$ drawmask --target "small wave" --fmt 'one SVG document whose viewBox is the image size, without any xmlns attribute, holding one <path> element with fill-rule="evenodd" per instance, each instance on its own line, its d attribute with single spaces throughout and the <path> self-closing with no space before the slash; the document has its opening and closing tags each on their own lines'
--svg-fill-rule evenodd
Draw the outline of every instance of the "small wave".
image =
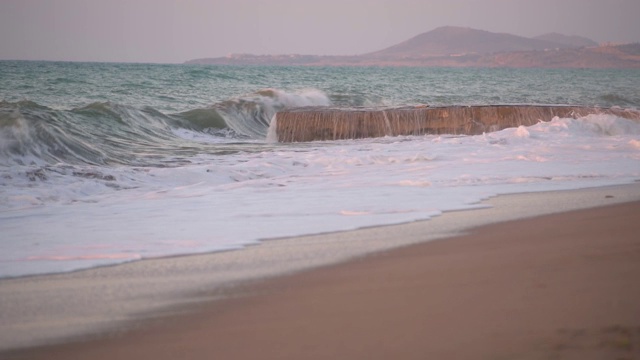
<svg viewBox="0 0 640 360">
<path fill-rule="evenodd" d="M 297 92 L 289 92 L 269 88 L 260 90 L 250 94 L 226 100 L 215 104 L 210 107 L 191 110 L 173 115 L 179 122 L 181 127 L 210 134 L 214 133 L 218 134 L 221 129 L 229 130 L 238 136 L 259 139 L 265 139 L 273 115 L 278 111 L 288 108 L 307 106 L 326 106 L 332 103 L 323 92 L 316 90 L 305 90 Z M 223 132 L 228 136 L 228 132 Z"/>
<path fill-rule="evenodd" d="M 50 81 L 50 84 L 55 85 L 64 84 L 62 85 L 71 84 L 86 84 L 86 82 L 74 77 L 59 77 Z"/>
<path fill-rule="evenodd" d="M 639 122 L 610 115 L 590 115 L 578 120 L 577 123 L 579 129 L 589 133 L 601 136 L 637 135 L 640 135 L 640 124 Z"/>
<path fill-rule="evenodd" d="M 210 75 L 211 73 L 209 67 L 199 66 L 195 66 L 191 67 L 188 67 L 185 73 L 189 76 L 196 78 L 205 77 Z"/>
<path fill-rule="evenodd" d="M 325 93 L 318 90 L 312 89 L 304 90 L 296 92 L 288 92 L 276 89 L 264 89 L 251 94 L 224 101 L 213 106 L 223 119 L 226 125 L 237 133 L 254 138 L 265 138 L 272 119 L 276 112 L 284 109 L 297 107 L 312 106 L 329 106 L 331 102 Z"/>
<path fill-rule="evenodd" d="M 85 117 L 89 120 L 97 119 L 104 120 L 106 119 L 117 122 L 121 124 L 125 124 L 124 120 L 117 110 L 117 105 L 112 103 L 106 102 L 95 102 L 83 107 L 72 109 L 71 112 L 81 116 Z"/>
<path fill-rule="evenodd" d="M 199 130 L 212 129 L 223 129 L 228 127 L 224 119 L 215 108 L 204 108 L 202 109 L 197 109 L 191 110 L 177 114 L 175 116 L 185 121 L 184 127 L 186 128 Z"/>
<path fill-rule="evenodd" d="M 344 107 L 368 107 L 383 106 L 388 105 L 384 98 L 370 94 L 344 93 L 334 93 L 329 96 L 329 98 L 332 104 L 337 106 Z"/>
<path fill-rule="evenodd" d="M 600 99 L 604 102 L 606 106 L 633 106 L 640 107 L 640 99 L 630 99 L 624 96 L 617 94 L 610 93 L 600 96 Z"/>
<path fill-rule="evenodd" d="M 568 118 L 555 118 L 548 123 L 542 122 L 534 126 L 546 132 L 567 132 L 576 135 L 602 137 L 607 136 L 632 135 L 640 135 L 640 122 L 618 117 L 614 115 L 595 114 L 576 119 Z"/>
</svg>

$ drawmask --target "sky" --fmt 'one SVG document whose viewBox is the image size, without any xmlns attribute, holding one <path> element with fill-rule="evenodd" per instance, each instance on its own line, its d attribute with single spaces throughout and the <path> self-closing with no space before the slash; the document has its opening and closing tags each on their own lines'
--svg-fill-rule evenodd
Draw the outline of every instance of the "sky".
<svg viewBox="0 0 640 360">
<path fill-rule="evenodd" d="M 0 60 L 48 60 L 126 62 L 177 63 L 196 58 L 225 56 L 233 53 L 276 54 L 353 55 L 380 50 L 441 26 L 459 26 L 531 37 L 550 32 L 584 36 L 599 42 L 640 42 L 640 0 L 248 0 L 0 0 Z"/>
</svg>

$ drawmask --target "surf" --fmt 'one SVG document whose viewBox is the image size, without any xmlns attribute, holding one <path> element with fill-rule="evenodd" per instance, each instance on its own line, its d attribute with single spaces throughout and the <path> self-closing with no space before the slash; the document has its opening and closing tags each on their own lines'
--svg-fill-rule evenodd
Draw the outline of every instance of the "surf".
<svg viewBox="0 0 640 360">
<path fill-rule="evenodd" d="M 104 165 L 162 166 L 156 159 L 178 155 L 187 156 L 202 152 L 217 152 L 210 144 L 265 139 L 273 116 L 279 111 L 302 106 L 325 106 L 330 104 L 330 99 L 322 92 L 314 89 L 291 92 L 275 89 L 266 89 L 216 103 L 210 106 L 176 113 L 165 113 L 148 106 L 140 107 L 110 102 L 97 102 L 68 110 L 51 108 L 32 101 L 0 102 L 0 164 L 7 166 L 14 164 L 23 165 L 30 164 L 39 165 L 64 163 L 69 164 Z"/>
</svg>

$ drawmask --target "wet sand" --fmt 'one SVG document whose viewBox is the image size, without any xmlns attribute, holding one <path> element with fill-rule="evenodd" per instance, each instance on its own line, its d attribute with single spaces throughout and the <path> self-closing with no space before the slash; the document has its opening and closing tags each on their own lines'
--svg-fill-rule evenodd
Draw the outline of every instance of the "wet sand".
<svg viewBox="0 0 640 360">
<path fill-rule="evenodd" d="M 46 347 L 33 347 L 0 355 L 19 359 L 351 359 L 640 359 L 640 202 L 636 201 L 484 226 L 474 230 L 469 234 L 364 256 L 348 262 L 235 287 L 227 299 L 192 306 L 189 313 L 173 314 L 102 336 Z"/>
</svg>

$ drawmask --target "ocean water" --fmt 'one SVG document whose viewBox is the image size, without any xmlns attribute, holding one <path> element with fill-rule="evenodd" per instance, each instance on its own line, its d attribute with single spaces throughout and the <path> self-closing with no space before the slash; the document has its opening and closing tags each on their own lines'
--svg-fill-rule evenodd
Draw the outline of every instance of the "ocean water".
<svg viewBox="0 0 640 360">
<path fill-rule="evenodd" d="M 245 67 L 0 61 L 0 278 L 69 271 L 156 257 L 238 249 L 267 239 L 429 219 L 446 211 L 476 208 L 481 200 L 500 194 L 581 188 L 628 183 L 640 180 L 640 123 L 608 115 L 592 115 L 579 119 L 562 119 L 475 136 L 412 136 L 286 144 L 266 141 L 270 122 L 277 110 L 301 106 L 399 106 L 403 105 L 564 104 L 640 109 L 640 70 L 587 70 L 497 69 Z"/>
</svg>

